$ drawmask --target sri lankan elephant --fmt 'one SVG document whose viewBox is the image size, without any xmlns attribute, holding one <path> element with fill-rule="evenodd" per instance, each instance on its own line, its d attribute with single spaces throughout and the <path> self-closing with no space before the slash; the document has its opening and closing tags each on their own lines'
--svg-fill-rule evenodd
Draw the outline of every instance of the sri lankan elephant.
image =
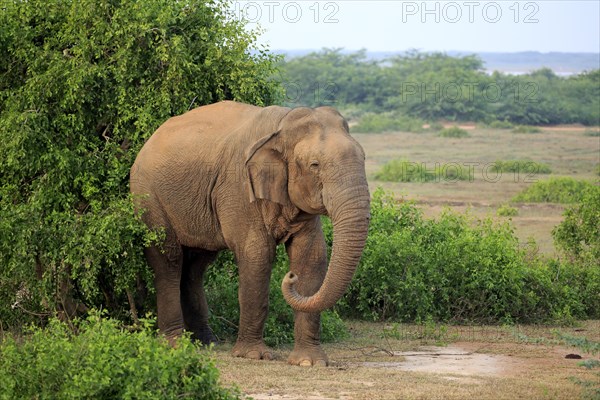
<svg viewBox="0 0 600 400">
<path fill-rule="evenodd" d="M 143 220 L 150 227 L 163 227 L 166 235 L 163 245 L 145 249 L 147 260 L 154 271 L 159 329 L 172 341 L 185 329 L 202 342 L 212 342 L 214 337 L 208 325 L 208 307 L 203 287 L 203 274 L 221 249 L 232 249 L 238 265 L 240 314 L 238 338 L 232 352 L 237 356 L 258 359 L 273 359 L 273 352 L 263 343 L 263 331 L 268 309 L 268 293 L 271 268 L 277 244 L 285 243 L 290 262 L 290 270 L 282 282 L 283 296 L 295 311 L 295 345 L 288 362 L 299 365 L 327 365 L 327 358 L 320 346 L 320 312 L 334 305 L 347 288 L 361 256 L 367 233 L 370 215 L 369 195 L 364 166 L 365 154 L 359 143 L 349 135 L 347 122 L 335 109 L 329 107 L 309 108 L 260 107 L 229 101 L 225 101 L 192 110 L 165 122 L 143 146 L 131 170 L 130 188 L 143 212 Z M 326 246 L 319 215 L 329 215 L 334 229 L 333 252 L 328 266 Z"/>
</svg>

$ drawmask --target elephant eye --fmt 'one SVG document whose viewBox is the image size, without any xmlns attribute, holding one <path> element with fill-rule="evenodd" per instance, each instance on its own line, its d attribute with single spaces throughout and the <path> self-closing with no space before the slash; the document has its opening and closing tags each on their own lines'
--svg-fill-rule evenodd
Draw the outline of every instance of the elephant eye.
<svg viewBox="0 0 600 400">
<path fill-rule="evenodd" d="M 318 170 L 320 165 L 318 161 L 312 161 L 310 164 L 310 169 L 314 171 Z"/>
</svg>

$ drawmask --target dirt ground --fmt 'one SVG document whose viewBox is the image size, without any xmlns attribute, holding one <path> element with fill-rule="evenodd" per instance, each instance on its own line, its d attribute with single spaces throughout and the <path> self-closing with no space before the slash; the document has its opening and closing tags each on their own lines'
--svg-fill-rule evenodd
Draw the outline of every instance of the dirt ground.
<svg viewBox="0 0 600 400">
<path fill-rule="evenodd" d="M 599 374 L 578 365 L 582 360 L 600 357 L 584 353 L 557 340 L 554 331 L 574 336 L 585 336 L 589 339 L 600 339 L 600 321 L 587 321 L 576 327 L 560 327 L 556 328 L 531 326 L 509 327 L 480 326 L 476 327 L 438 327 L 436 332 L 414 325 L 396 325 L 392 328 L 384 324 L 357 322 L 349 322 L 350 338 L 324 346 L 330 358 L 330 367 L 305 368 L 287 365 L 286 360 L 289 348 L 276 349 L 278 359 L 274 361 L 257 361 L 235 358 L 229 354 L 230 345 L 217 346 L 217 364 L 221 372 L 221 379 L 227 385 L 237 385 L 245 395 L 257 399 L 437 399 L 575 399 L 584 396 L 584 386 L 575 382 L 584 381 L 600 390 Z M 569 354 L 578 354 L 582 359 L 564 358 Z"/>
</svg>

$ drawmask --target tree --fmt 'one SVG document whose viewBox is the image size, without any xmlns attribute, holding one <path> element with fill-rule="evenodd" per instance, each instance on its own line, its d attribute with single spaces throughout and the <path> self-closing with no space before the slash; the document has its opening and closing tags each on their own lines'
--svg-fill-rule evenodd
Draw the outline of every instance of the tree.
<svg viewBox="0 0 600 400">
<path fill-rule="evenodd" d="M 225 99 L 233 99 L 261 105 L 274 103 L 279 95 L 278 85 L 270 79 L 277 60 L 256 44 L 256 33 L 246 31 L 243 24 L 228 15 L 226 0 L 191 0 L 183 2 L 172 0 L 29 0 L 5 2 L 0 10 L 0 185 L 0 320 L 10 325 L 25 321 L 25 311 L 38 315 L 58 309 L 71 313 L 85 306 L 104 306 L 119 314 L 128 309 L 127 289 L 133 290 L 140 275 L 150 286 L 151 276 L 142 254 L 144 244 L 157 239 L 160 233 L 148 231 L 135 215 L 128 193 L 128 173 L 138 151 L 155 129 L 169 117 L 201 105 Z"/>
</svg>

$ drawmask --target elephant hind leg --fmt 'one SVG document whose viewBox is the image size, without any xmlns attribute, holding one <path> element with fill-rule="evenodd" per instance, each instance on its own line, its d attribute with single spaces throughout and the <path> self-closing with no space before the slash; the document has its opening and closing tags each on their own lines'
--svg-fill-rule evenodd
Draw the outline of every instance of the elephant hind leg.
<svg viewBox="0 0 600 400">
<path fill-rule="evenodd" d="M 155 285 L 157 296 L 157 305 L 158 323 L 160 331 L 164 334 L 171 344 L 174 344 L 176 339 L 183 333 L 184 324 L 180 298 L 180 286 L 183 256 L 181 247 L 174 244 L 170 245 L 166 242 L 163 249 L 153 246 L 145 249 L 147 259 L 155 274 Z"/>
<path fill-rule="evenodd" d="M 208 344 L 217 341 L 213 333 L 208 324 L 208 306 L 203 284 L 203 276 L 208 267 L 216 258 L 217 252 L 184 249 L 183 262 L 183 275 L 181 281 L 181 303 L 185 329 L 192 332 L 192 338 L 200 341 L 204 344 Z"/>
</svg>

